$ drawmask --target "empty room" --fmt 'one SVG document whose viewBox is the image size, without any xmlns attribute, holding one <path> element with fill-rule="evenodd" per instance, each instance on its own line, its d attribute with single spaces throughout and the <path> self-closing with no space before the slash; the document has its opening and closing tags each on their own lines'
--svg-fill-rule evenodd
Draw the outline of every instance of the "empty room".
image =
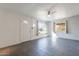
<svg viewBox="0 0 79 59">
<path fill-rule="evenodd" d="M 0 3 L 0 56 L 79 56 L 79 3 Z"/>
</svg>

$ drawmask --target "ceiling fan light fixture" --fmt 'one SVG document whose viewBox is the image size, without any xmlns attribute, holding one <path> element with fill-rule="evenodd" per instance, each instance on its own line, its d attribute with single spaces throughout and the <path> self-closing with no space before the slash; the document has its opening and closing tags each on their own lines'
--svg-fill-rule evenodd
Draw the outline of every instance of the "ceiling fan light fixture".
<svg viewBox="0 0 79 59">
<path fill-rule="evenodd" d="M 48 11 L 48 17 L 50 17 L 50 11 Z"/>
<path fill-rule="evenodd" d="M 47 16 L 50 17 L 50 15 Z"/>
<path fill-rule="evenodd" d="M 48 11 L 48 15 L 50 15 L 50 11 Z"/>
</svg>

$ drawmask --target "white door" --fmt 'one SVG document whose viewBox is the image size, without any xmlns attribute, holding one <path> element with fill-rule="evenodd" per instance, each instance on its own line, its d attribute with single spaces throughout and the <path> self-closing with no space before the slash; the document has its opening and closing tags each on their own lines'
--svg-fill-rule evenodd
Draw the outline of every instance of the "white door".
<svg viewBox="0 0 79 59">
<path fill-rule="evenodd" d="M 23 42 L 31 40 L 31 28 L 32 24 L 31 21 L 32 23 L 31 19 L 25 19 L 21 21 L 21 42 Z"/>
</svg>

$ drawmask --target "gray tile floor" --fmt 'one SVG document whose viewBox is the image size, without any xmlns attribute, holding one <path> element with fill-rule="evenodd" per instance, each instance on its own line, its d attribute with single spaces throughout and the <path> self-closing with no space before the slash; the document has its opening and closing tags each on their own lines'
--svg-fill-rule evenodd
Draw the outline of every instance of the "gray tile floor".
<svg viewBox="0 0 79 59">
<path fill-rule="evenodd" d="M 54 40 L 47 37 L 46 38 L 42 38 L 37 40 L 34 40 L 26 42 L 16 45 L 4 48 L 0 49 L 0 55 L 6 55 L 9 56 L 7 55 L 14 56 L 79 56 L 79 41 L 75 40 L 65 39 L 56 39 L 56 41 L 52 41 Z"/>
</svg>

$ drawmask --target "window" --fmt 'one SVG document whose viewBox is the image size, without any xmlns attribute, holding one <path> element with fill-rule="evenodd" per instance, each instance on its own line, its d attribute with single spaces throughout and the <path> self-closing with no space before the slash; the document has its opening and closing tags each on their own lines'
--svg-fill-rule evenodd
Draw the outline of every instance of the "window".
<svg viewBox="0 0 79 59">
<path fill-rule="evenodd" d="M 47 27 L 45 22 L 38 21 L 38 35 L 43 35 L 47 34 Z"/>
</svg>

